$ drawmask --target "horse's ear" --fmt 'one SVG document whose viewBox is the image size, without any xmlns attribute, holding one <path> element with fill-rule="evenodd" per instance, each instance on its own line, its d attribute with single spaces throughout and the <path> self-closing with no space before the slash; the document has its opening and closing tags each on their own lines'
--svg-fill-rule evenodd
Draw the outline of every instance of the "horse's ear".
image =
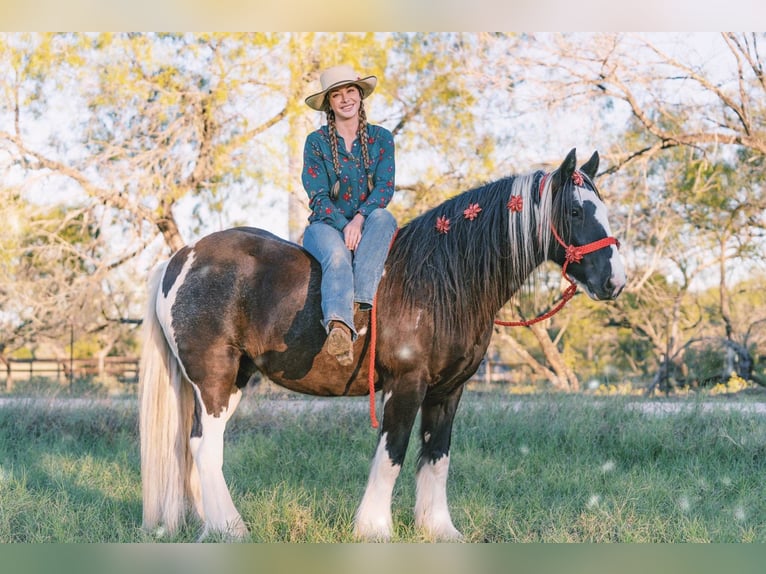
<svg viewBox="0 0 766 574">
<path fill-rule="evenodd" d="M 561 189 L 564 183 L 570 179 L 576 168 L 576 150 L 574 147 L 568 154 L 554 175 L 553 183 L 554 183 L 556 189 Z"/>
<path fill-rule="evenodd" d="M 591 157 L 586 163 L 581 166 L 580 170 L 584 173 L 594 182 L 598 168 L 600 160 L 599 154 L 596 150 Z"/>
</svg>

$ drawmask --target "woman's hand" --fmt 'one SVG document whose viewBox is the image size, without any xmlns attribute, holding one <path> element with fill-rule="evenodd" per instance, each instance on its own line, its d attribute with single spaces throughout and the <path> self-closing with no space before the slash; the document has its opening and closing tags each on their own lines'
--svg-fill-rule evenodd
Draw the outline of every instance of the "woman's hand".
<svg viewBox="0 0 766 574">
<path fill-rule="evenodd" d="M 362 229 L 365 217 L 358 212 L 343 229 L 343 231 L 346 247 L 353 252 L 358 247 L 362 234 Z"/>
</svg>

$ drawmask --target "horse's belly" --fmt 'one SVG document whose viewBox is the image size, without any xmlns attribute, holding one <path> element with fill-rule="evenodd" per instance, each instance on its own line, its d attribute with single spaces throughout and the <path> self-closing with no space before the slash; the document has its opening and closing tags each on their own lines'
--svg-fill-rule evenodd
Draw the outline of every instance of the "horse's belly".
<svg viewBox="0 0 766 574">
<path fill-rule="evenodd" d="M 341 366 L 334 357 L 322 353 L 315 356 L 310 368 L 298 370 L 287 368 L 283 368 L 278 365 L 256 360 L 259 369 L 274 383 L 293 391 L 316 396 L 360 396 L 369 393 L 368 375 L 369 363 L 368 357 L 364 356 L 348 367 Z"/>
</svg>

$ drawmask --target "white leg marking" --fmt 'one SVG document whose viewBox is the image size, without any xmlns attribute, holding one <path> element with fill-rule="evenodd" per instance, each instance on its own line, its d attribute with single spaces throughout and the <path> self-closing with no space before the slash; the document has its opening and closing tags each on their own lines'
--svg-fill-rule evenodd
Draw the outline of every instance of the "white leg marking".
<svg viewBox="0 0 766 574">
<path fill-rule="evenodd" d="M 448 507 L 446 487 L 449 467 L 449 455 L 445 455 L 434 463 L 427 462 L 418 471 L 416 481 L 415 523 L 417 527 L 433 537 L 442 540 L 458 540 L 462 538 L 462 534 L 455 528 L 452 522 Z"/>
<path fill-rule="evenodd" d="M 228 408 L 224 409 L 218 418 L 203 412 L 201 417 L 202 437 L 191 438 L 190 445 L 199 475 L 205 519 L 202 539 L 210 532 L 220 532 L 233 537 L 242 537 L 248 534 L 246 526 L 234 505 L 223 474 L 223 437 L 226 424 L 239 403 L 241 392 L 239 391 L 230 397 Z M 195 392 L 199 401 L 199 392 L 195 384 Z"/>
<path fill-rule="evenodd" d="M 381 436 L 371 468 L 365 493 L 356 514 L 354 533 L 357 537 L 369 540 L 387 540 L 391 538 L 393 527 L 391 509 L 392 491 L 401 468 L 399 465 L 395 465 L 390 458 L 386 449 L 387 432 Z"/>
</svg>

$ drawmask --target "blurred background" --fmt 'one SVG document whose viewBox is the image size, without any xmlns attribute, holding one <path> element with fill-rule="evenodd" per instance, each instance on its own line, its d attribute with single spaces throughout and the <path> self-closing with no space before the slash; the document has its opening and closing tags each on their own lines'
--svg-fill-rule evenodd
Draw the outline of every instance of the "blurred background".
<svg viewBox="0 0 766 574">
<path fill-rule="evenodd" d="M 597 181 L 628 268 L 629 284 L 619 300 L 605 305 L 579 296 L 562 312 L 533 328 L 498 328 L 473 386 L 515 392 L 546 390 L 595 393 L 759 392 L 766 382 L 765 197 L 763 183 L 766 130 L 765 34 L 759 33 L 520 33 L 452 32 L 0 33 L 0 386 L 10 391 L 39 377 L 70 385 L 83 378 L 109 391 L 123 391 L 133 385 L 147 272 L 159 260 L 211 231 L 238 225 L 258 226 L 299 242 L 308 214 L 300 177 L 304 137 L 325 121 L 302 101 L 317 90 L 320 70 L 342 62 L 379 78 L 378 88 L 366 102 L 369 120 L 393 131 L 397 147 L 397 192 L 391 208 L 401 224 L 463 190 L 512 174 L 556 167 L 572 147 L 582 164 L 597 149 L 602 159 Z M 514 299 L 501 314 L 504 319 L 530 318 L 550 308 L 560 292 L 560 270 L 544 267 L 534 294 Z"/>
</svg>

